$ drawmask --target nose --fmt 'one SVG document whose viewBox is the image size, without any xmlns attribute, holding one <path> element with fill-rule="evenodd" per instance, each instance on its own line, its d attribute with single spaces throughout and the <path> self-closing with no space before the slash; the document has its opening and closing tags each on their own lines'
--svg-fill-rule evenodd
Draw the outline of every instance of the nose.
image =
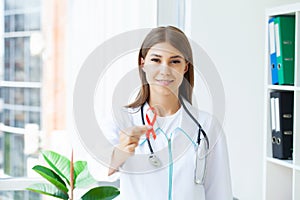
<svg viewBox="0 0 300 200">
<path fill-rule="evenodd" d="M 170 75 L 171 73 L 171 71 L 169 70 L 171 70 L 169 66 L 166 64 L 162 64 L 160 68 L 160 74 L 163 75 Z"/>
</svg>

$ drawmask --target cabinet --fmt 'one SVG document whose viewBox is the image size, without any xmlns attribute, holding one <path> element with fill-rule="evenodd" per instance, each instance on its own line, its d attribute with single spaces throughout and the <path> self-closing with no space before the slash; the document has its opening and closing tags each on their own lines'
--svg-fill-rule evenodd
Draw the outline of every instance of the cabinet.
<svg viewBox="0 0 300 200">
<path fill-rule="evenodd" d="M 264 156 L 264 167 L 263 200 L 300 200 L 300 3 L 297 3 L 268 9 L 266 10 L 265 21 L 265 72 L 264 95 Z M 295 58 L 294 85 L 272 85 L 272 80 L 270 66 L 268 30 L 268 22 L 269 18 L 278 15 L 295 15 Z M 292 160 L 282 160 L 273 158 L 272 153 L 271 117 L 270 104 L 270 92 L 277 91 L 290 91 L 294 93 L 293 124 L 293 153 Z"/>
</svg>

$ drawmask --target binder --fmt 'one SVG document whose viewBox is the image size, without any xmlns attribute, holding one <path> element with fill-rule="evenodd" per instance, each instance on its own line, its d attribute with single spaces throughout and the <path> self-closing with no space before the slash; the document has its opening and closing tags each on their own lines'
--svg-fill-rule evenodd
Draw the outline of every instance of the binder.
<svg viewBox="0 0 300 200">
<path fill-rule="evenodd" d="M 294 93 L 289 91 L 276 91 L 270 93 L 270 97 L 271 101 L 270 105 L 271 107 L 271 119 L 272 150 L 272 154 L 274 158 L 283 159 L 292 159 L 293 153 L 293 113 Z"/>
<path fill-rule="evenodd" d="M 273 18 L 270 18 L 268 24 L 269 42 L 269 54 L 270 60 L 269 60 L 271 72 L 272 83 L 273 85 L 278 84 L 278 70 L 277 66 L 276 49 L 275 35 L 274 20 L 275 18 L 271 17 Z"/>
<path fill-rule="evenodd" d="M 278 16 L 276 17 L 275 17 L 274 21 L 276 48 L 277 65 L 278 71 L 278 77 L 279 85 L 293 85 L 294 83 L 294 68 L 295 46 L 295 16 Z"/>
</svg>

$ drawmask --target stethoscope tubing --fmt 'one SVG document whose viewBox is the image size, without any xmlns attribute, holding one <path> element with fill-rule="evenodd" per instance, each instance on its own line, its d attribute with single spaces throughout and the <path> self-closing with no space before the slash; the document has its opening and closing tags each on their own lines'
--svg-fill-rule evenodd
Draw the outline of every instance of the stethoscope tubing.
<svg viewBox="0 0 300 200">
<path fill-rule="evenodd" d="M 194 180 L 196 184 L 203 184 L 204 182 L 206 171 L 206 154 L 205 156 L 203 176 L 200 179 L 197 175 L 198 163 L 199 158 L 198 157 L 198 152 L 201 140 L 201 135 L 202 133 L 205 141 L 206 141 L 207 147 L 207 151 L 209 148 L 209 141 L 206 133 L 203 129 L 199 122 L 196 119 L 191 113 L 186 106 L 181 96 L 180 95 L 179 100 L 184 109 L 192 120 L 195 122 L 198 127 L 197 144 L 196 151 L 197 153 L 194 174 Z M 161 163 L 154 153 L 151 143 L 149 138 L 147 138 L 147 141 L 149 149 L 151 153 L 149 160 L 151 164 L 157 167 L 160 166 Z M 144 114 L 144 110 L 143 110 L 145 103 L 141 105 L 141 117 L 143 125 L 145 125 Z"/>
<path fill-rule="evenodd" d="M 201 133 L 202 133 L 207 143 L 208 148 L 209 150 L 209 141 L 206 133 L 200 124 L 190 112 L 186 106 L 181 96 L 180 95 L 179 100 L 184 109 L 192 120 L 195 122 L 198 127 L 198 131 L 197 142 L 198 146 L 200 145 L 201 137 Z"/>
</svg>

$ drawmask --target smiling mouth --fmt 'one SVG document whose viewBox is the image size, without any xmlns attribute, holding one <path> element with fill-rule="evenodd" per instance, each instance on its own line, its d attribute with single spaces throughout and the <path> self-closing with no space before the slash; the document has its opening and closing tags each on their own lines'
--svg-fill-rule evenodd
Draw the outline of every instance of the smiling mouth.
<svg viewBox="0 0 300 200">
<path fill-rule="evenodd" d="M 167 86 L 174 82 L 174 80 L 155 80 L 157 81 L 159 85 Z"/>
</svg>

